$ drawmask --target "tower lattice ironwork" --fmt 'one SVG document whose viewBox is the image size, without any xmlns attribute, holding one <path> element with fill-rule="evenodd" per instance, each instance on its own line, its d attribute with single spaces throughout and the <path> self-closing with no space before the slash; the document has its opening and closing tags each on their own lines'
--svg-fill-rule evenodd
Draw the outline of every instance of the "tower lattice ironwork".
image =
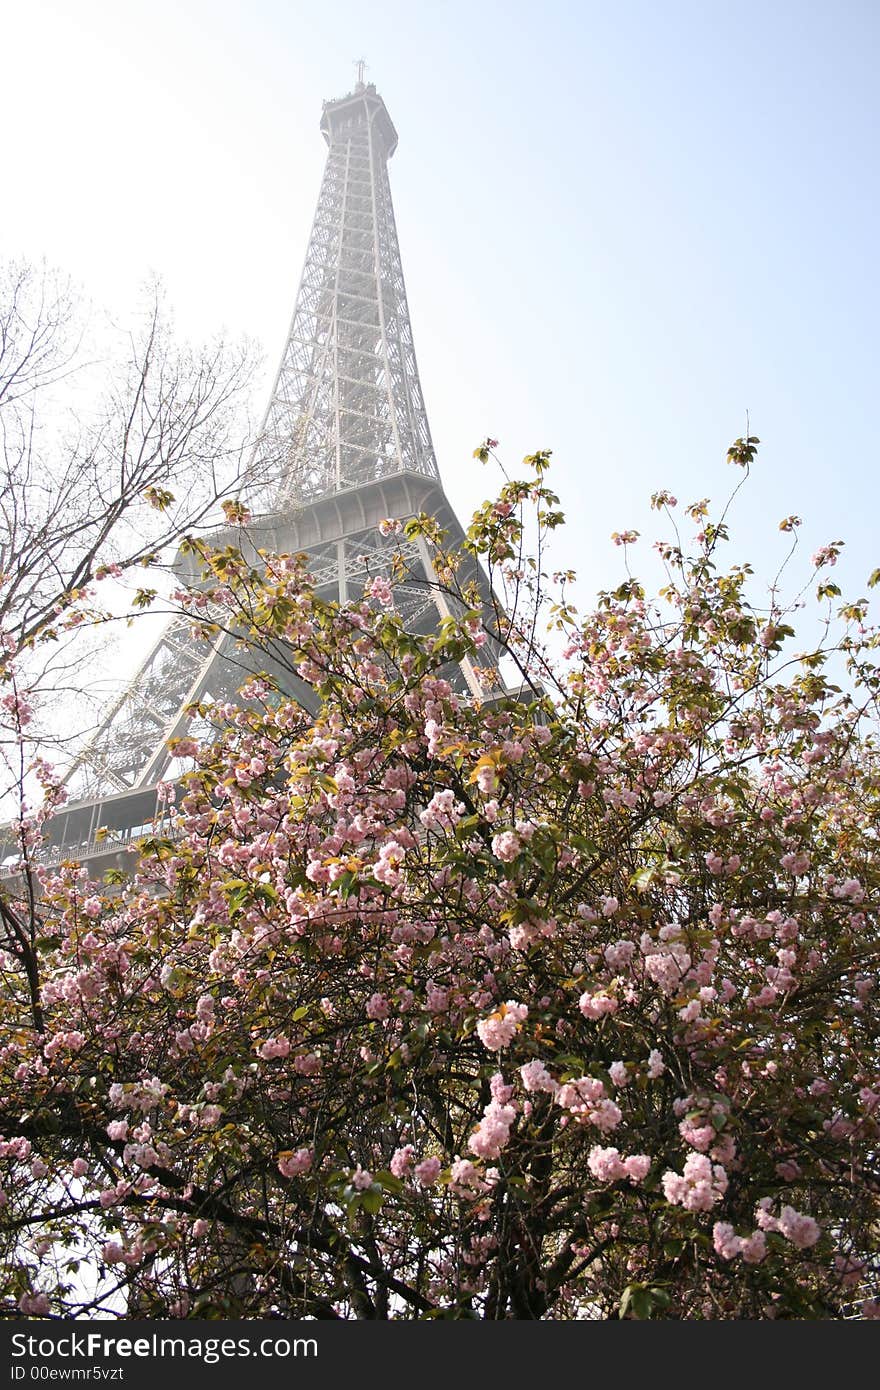
<svg viewBox="0 0 880 1390">
<path fill-rule="evenodd" d="M 464 535 L 441 486 L 417 368 L 387 168 L 398 135 L 376 86 L 362 82 L 362 65 L 354 92 L 324 104 L 320 127 L 329 148 L 293 317 L 244 494 L 254 518 L 249 528 L 253 544 L 264 549 L 307 553 L 318 591 L 343 602 L 358 596 L 368 577 L 387 569 L 391 550 L 401 551 L 400 538 L 384 539 L 378 522 L 425 513 L 437 517 L 454 546 Z M 166 744 L 191 726 L 191 704 L 232 697 L 250 672 L 247 655 L 222 636 L 209 651 L 191 639 L 189 617 L 173 616 L 123 693 L 113 703 L 67 778 L 72 800 L 50 825 L 50 853 L 92 861 L 121 855 L 152 821 L 157 809 L 157 783 L 176 773 Z M 408 578 L 395 586 L 396 604 L 410 630 L 428 630 L 449 610 L 433 571 L 429 546 L 421 537 L 403 543 Z M 457 678 L 476 695 L 482 692 L 473 668 L 465 660 Z M 308 707 L 312 692 L 287 674 L 289 692 Z M 212 537 L 218 545 L 230 542 L 222 528 Z M 252 670 L 267 668 L 263 653 Z"/>
</svg>

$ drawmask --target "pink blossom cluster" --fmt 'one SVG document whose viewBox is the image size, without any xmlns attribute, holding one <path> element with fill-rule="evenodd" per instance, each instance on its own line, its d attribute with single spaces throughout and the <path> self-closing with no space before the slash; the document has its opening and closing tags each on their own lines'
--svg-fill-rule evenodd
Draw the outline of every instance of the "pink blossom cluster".
<svg viewBox="0 0 880 1390">
<path fill-rule="evenodd" d="M 821 1231 L 816 1221 L 808 1215 L 799 1213 L 789 1205 L 783 1205 L 777 1218 L 771 1211 L 772 1202 L 771 1198 L 761 1198 L 758 1203 L 755 1212 L 756 1222 L 762 1231 L 778 1232 L 799 1249 L 811 1248 L 820 1239 Z"/>
<path fill-rule="evenodd" d="M 817 569 L 826 566 L 832 566 L 836 564 L 839 554 L 840 542 L 835 542 L 821 547 L 814 554 L 811 559 L 812 566 Z"/>
<path fill-rule="evenodd" d="M 450 789 L 444 789 L 434 793 L 431 800 L 419 816 L 422 825 L 429 830 L 442 831 L 454 829 L 464 814 L 465 808 L 464 804 L 456 800 L 454 792 Z"/>
<path fill-rule="evenodd" d="M 376 576 L 365 585 L 364 590 L 365 596 L 374 598 L 384 607 L 389 608 L 393 606 L 393 590 L 390 582 L 386 576 Z"/>
<path fill-rule="evenodd" d="M 497 1158 L 509 1141 L 511 1128 L 516 1118 L 516 1110 L 514 1106 L 492 1099 L 486 1107 L 478 1128 L 469 1138 L 468 1145 L 472 1152 L 482 1159 Z"/>
<path fill-rule="evenodd" d="M 728 1261 L 741 1256 L 745 1263 L 758 1264 L 766 1257 L 767 1251 L 766 1238 L 762 1229 L 754 1230 L 751 1235 L 745 1238 L 738 1236 L 730 1223 L 716 1222 L 713 1228 L 713 1243 L 715 1251 L 723 1260 Z"/>
<path fill-rule="evenodd" d="M 670 1204 L 679 1205 L 692 1212 L 708 1211 L 723 1198 L 728 1186 L 727 1173 L 721 1164 L 713 1164 L 710 1158 L 697 1152 L 687 1155 L 682 1176 L 669 1169 L 661 1179 L 664 1195 Z"/>
<path fill-rule="evenodd" d="M 390 1003 L 386 995 L 378 991 L 372 994 L 368 999 L 366 1005 L 366 1014 L 369 1019 L 375 1021 L 386 1019 L 389 1015 L 391 1007 Z"/>
<path fill-rule="evenodd" d="M 414 1166 L 414 1176 L 419 1184 L 426 1187 L 431 1187 L 436 1183 L 442 1170 L 441 1161 L 435 1156 L 430 1156 Z"/>
<path fill-rule="evenodd" d="M 604 953 L 605 962 L 609 969 L 615 972 L 621 972 L 630 964 L 636 952 L 636 943 L 628 939 L 620 939 L 605 948 Z"/>
<path fill-rule="evenodd" d="M 27 1291 L 20 1296 L 18 1303 L 18 1309 L 25 1317 L 37 1317 L 49 1315 L 51 1307 L 49 1296 L 44 1292 L 37 1292 Z"/>
<path fill-rule="evenodd" d="M 615 1013 L 618 1008 L 618 1000 L 605 989 L 599 989 L 594 992 L 586 991 L 579 998 L 579 1009 L 585 1018 L 594 1021 Z"/>
<path fill-rule="evenodd" d="M 618 1148 L 610 1147 L 592 1146 L 588 1156 L 588 1165 L 592 1174 L 601 1182 L 611 1182 L 623 1179 L 627 1179 L 635 1184 L 644 1180 L 650 1170 L 651 1162 L 649 1156 L 641 1154 L 621 1158 Z"/>
<path fill-rule="evenodd" d="M 476 1029 L 482 1043 L 490 1051 L 497 1051 L 508 1046 L 528 1015 L 528 1006 L 509 1000 L 486 1018 L 479 1021 Z"/>
<path fill-rule="evenodd" d="M 589 1076 L 584 1076 L 560 1086 L 555 1093 L 555 1102 L 579 1123 L 594 1125 L 604 1133 L 614 1130 L 622 1121 L 622 1113 L 619 1107 L 606 1096 L 604 1083 L 600 1079 Z"/>
<path fill-rule="evenodd" d="M 559 1088 L 558 1084 L 551 1075 L 542 1061 L 536 1059 L 520 1066 L 519 1073 L 525 1090 L 531 1092 L 547 1092 L 554 1095 Z"/>
<path fill-rule="evenodd" d="M 405 857 L 406 849 L 398 840 L 392 839 L 385 842 L 380 850 L 378 859 L 373 868 L 374 877 L 381 883 L 394 887 L 400 882 L 401 877 L 400 868 Z"/>
<path fill-rule="evenodd" d="M 311 1168 L 313 1160 L 313 1151 L 307 1147 L 302 1147 L 294 1151 L 289 1151 L 279 1154 L 277 1162 L 278 1169 L 285 1178 L 292 1178 L 307 1172 Z"/>
<path fill-rule="evenodd" d="M 511 862 L 515 860 L 521 851 L 521 839 L 514 830 L 507 830 L 494 835 L 491 842 L 492 851 L 496 858 L 504 862 Z"/>
<path fill-rule="evenodd" d="M 651 1079 L 657 1079 L 666 1069 L 662 1054 L 656 1049 L 651 1049 L 648 1059 L 647 1076 Z"/>
<path fill-rule="evenodd" d="M 494 1168 L 482 1170 L 471 1160 L 456 1155 L 450 1167 L 449 1188 L 453 1194 L 466 1200 L 475 1201 L 491 1190 L 498 1178 L 498 1170 Z"/>
<path fill-rule="evenodd" d="M 412 1143 L 398 1147 L 394 1152 L 389 1163 L 389 1169 L 394 1176 L 400 1179 L 406 1178 L 413 1170 L 415 1154 L 415 1149 Z"/>
<path fill-rule="evenodd" d="M 73 1052 L 80 1051 L 85 1044 L 85 1036 L 79 1029 L 59 1032 L 48 1039 L 43 1047 L 43 1056 L 50 1061 L 57 1053 L 66 1051 Z"/>
<path fill-rule="evenodd" d="M 683 948 L 660 950 L 651 950 L 644 962 L 645 975 L 656 984 L 664 994 L 671 995 L 676 992 L 683 977 L 692 964 L 690 956 Z"/>
</svg>

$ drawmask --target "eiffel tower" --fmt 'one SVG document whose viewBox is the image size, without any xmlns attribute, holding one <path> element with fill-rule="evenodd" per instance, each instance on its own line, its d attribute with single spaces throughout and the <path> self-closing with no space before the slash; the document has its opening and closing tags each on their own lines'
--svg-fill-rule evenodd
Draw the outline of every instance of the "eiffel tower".
<svg viewBox="0 0 880 1390">
<path fill-rule="evenodd" d="M 244 494 L 253 518 L 247 528 L 255 547 L 289 553 L 307 552 L 318 593 L 345 602 L 358 597 L 367 579 L 388 569 L 391 553 L 403 551 L 407 578 L 395 585 L 395 603 L 410 631 L 427 631 L 451 611 L 437 582 L 425 539 L 384 538 L 379 521 L 427 514 L 437 518 L 454 547 L 464 536 L 439 478 L 416 362 L 387 167 L 398 137 L 384 102 L 359 65 L 356 88 L 344 97 L 324 103 L 320 125 L 328 153 L 293 316 Z M 192 726 L 188 707 L 196 702 L 232 699 L 251 671 L 267 669 L 265 654 L 250 668 L 246 654 L 222 636 L 210 650 L 192 640 L 188 616 L 173 617 L 68 774 L 69 804 L 48 825 L 48 861 L 74 857 L 94 871 L 125 863 L 136 840 L 151 827 L 159 809 L 157 786 L 178 774 L 166 744 Z M 455 674 L 459 685 L 476 697 L 485 693 L 469 660 Z M 312 691 L 287 672 L 284 689 L 308 708 L 314 700 Z M 215 545 L 241 544 L 240 535 L 221 528 L 207 539 Z"/>
</svg>

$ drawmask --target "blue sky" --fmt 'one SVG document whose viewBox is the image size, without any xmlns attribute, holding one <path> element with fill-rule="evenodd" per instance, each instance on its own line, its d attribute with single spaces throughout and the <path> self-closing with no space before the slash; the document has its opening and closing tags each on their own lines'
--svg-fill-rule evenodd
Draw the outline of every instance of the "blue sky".
<svg viewBox="0 0 880 1390">
<path fill-rule="evenodd" d="M 162 273 L 183 331 L 202 336 L 222 325 L 261 339 L 270 377 L 283 347 L 325 155 L 318 127 L 322 99 L 348 91 L 362 55 L 401 135 L 391 174 L 419 365 L 441 469 L 451 498 L 463 514 L 489 484 L 470 455 L 485 434 L 498 436 L 506 460 L 543 446 L 554 450 L 556 484 L 571 522 L 554 558 L 582 575 L 582 597 L 620 579 L 621 558 L 607 537 L 631 525 L 653 538 L 648 495 L 667 486 L 684 502 L 704 495 L 720 501 L 736 480 L 723 457 L 749 412 L 763 445 L 755 475 L 733 514 L 736 559 L 748 556 L 769 581 L 786 548 L 776 523 L 791 511 L 804 516 L 802 578 L 819 543 L 843 537 L 848 545 L 838 573 L 858 592 L 880 559 L 874 408 L 878 395 L 877 180 L 879 6 L 865 2 L 643 3 L 343 0 L 324 5 L 287 0 L 76 0 L 31 0 L 4 22 L 7 127 L 0 251 L 45 256 L 73 272 L 97 302 L 123 312 L 145 274 Z"/>
</svg>

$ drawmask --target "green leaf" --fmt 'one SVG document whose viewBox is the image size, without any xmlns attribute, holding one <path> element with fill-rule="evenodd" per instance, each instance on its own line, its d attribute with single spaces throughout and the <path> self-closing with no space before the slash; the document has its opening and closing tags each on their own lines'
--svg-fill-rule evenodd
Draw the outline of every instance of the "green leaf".
<svg viewBox="0 0 880 1390">
<path fill-rule="evenodd" d="M 657 871 L 655 867 L 649 866 L 645 866 L 634 874 L 630 880 L 630 885 L 639 892 L 644 892 L 650 887 L 656 876 Z"/>
<path fill-rule="evenodd" d="M 362 1192 L 360 1204 L 364 1210 L 373 1215 L 378 1214 L 381 1208 L 384 1194 L 378 1185 L 374 1184 Z"/>
</svg>

